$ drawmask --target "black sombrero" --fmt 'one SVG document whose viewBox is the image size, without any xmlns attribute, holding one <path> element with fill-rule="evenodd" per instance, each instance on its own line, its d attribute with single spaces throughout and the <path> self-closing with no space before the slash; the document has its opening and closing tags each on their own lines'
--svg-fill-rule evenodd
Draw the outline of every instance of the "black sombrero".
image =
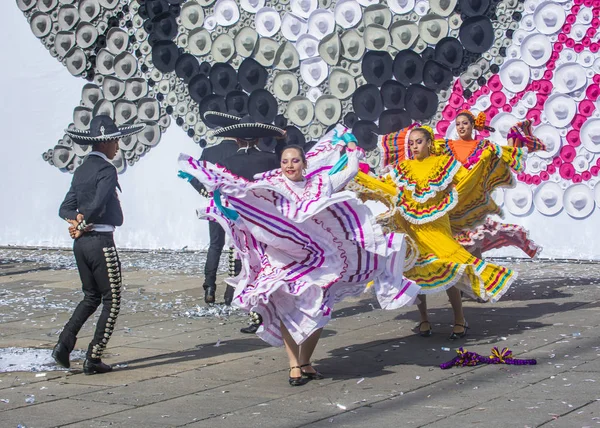
<svg viewBox="0 0 600 428">
<path fill-rule="evenodd" d="M 76 144 L 87 145 L 109 141 L 122 138 L 126 136 L 138 133 L 146 127 L 146 124 L 142 123 L 118 127 L 110 117 L 106 115 L 99 115 L 91 119 L 89 130 L 71 129 L 66 129 L 65 132 Z"/>
<path fill-rule="evenodd" d="M 269 124 L 254 122 L 249 116 L 245 116 L 239 123 L 217 129 L 211 132 L 211 135 L 215 137 L 223 137 L 249 140 L 253 140 L 258 138 L 277 137 L 283 137 L 285 134 L 285 130 Z"/>
<path fill-rule="evenodd" d="M 208 111 L 203 114 L 204 121 L 210 128 L 225 127 L 240 123 L 241 118 L 232 114 L 215 111 Z"/>
</svg>

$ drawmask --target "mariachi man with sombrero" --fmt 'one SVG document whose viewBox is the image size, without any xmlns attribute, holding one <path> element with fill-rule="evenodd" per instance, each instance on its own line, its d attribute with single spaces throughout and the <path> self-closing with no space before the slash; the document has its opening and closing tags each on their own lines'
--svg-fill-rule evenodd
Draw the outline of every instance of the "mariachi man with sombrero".
<svg viewBox="0 0 600 428">
<path fill-rule="evenodd" d="M 84 297 L 65 326 L 51 355 L 58 364 L 66 368 L 70 367 L 69 355 L 74 348 L 78 333 L 85 322 L 96 310 L 102 302 L 103 307 L 98 320 L 94 336 L 88 347 L 82 371 L 87 375 L 110 372 L 112 367 L 102 362 L 101 358 L 114 329 L 120 306 L 121 284 L 121 266 L 113 238 L 114 229 L 123 224 L 123 215 L 117 192 L 120 188 L 115 167 L 110 161 L 115 157 L 118 151 L 120 138 L 137 133 L 144 129 L 145 124 L 136 124 L 118 128 L 110 116 L 98 115 L 91 120 L 89 130 L 70 129 L 65 131 L 76 144 L 91 145 L 92 149 L 84 161 L 75 171 L 70 188 L 59 210 L 59 216 L 70 223 L 69 232 L 74 241 L 73 249 L 82 285 Z"/>
<path fill-rule="evenodd" d="M 260 140 L 282 136 L 278 133 L 273 131 L 277 127 L 261 123 L 256 123 L 248 116 L 241 118 L 227 114 L 215 112 L 205 112 L 205 123 L 221 126 L 212 132 L 212 136 L 226 138 L 235 139 L 238 147 L 236 153 L 223 159 L 219 164 L 236 175 L 252 181 L 257 174 L 279 168 L 278 156 L 274 153 L 266 150 L 259 144 Z M 240 330 L 244 333 L 255 333 L 260 325 L 260 319 L 251 314 L 252 324 Z M 202 185 L 198 182 L 194 187 L 199 190 Z M 239 273 L 239 267 L 236 267 L 236 274 Z M 283 139 L 278 143 L 284 145 Z M 194 185 L 192 178 L 190 182 Z"/>
</svg>

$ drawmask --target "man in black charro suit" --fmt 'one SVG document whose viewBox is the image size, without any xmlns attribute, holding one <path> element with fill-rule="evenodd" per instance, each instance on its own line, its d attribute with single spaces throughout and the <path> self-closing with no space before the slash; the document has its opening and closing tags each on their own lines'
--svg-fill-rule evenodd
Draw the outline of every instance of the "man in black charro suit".
<svg viewBox="0 0 600 428">
<path fill-rule="evenodd" d="M 83 162 L 75 171 L 70 188 L 59 210 L 59 215 L 71 224 L 69 231 L 74 241 L 73 249 L 82 285 L 84 297 L 65 326 L 51 355 L 58 364 L 66 368 L 70 367 L 69 355 L 74 348 L 78 333 L 85 322 L 96 310 L 102 302 L 103 307 L 96 328 L 94 336 L 88 347 L 83 367 L 84 374 L 108 373 L 113 367 L 102 362 L 101 357 L 113 332 L 120 307 L 121 283 L 121 266 L 113 238 L 114 229 L 123 224 L 123 215 L 117 192 L 120 187 L 118 182 L 116 169 L 110 161 L 118 151 L 118 142 L 121 137 L 139 132 L 145 127 L 142 123 L 118 128 L 109 116 L 99 115 L 92 119 L 89 130 L 81 130 L 71 129 L 66 131 L 76 144 L 92 145 L 92 150 Z"/>
</svg>

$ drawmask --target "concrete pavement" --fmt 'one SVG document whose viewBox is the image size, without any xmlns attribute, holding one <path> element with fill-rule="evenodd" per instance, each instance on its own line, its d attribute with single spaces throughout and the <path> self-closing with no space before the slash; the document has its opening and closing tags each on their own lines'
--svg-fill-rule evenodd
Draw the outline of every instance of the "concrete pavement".
<svg viewBox="0 0 600 428">
<path fill-rule="evenodd" d="M 204 316 L 202 282 L 194 255 L 125 253 L 124 304 L 104 361 L 118 366 L 107 375 L 83 376 L 80 361 L 73 362 L 71 371 L 13 372 L 0 373 L 0 427 L 8 427 L 164 427 L 355 427 L 369 425 L 383 427 L 448 427 L 463 426 L 510 427 L 588 427 L 600 425 L 600 303 L 600 265 L 587 263 L 525 262 L 501 261 L 519 271 L 519 281 L 499 303 L 488 306 L 465 300 L 465 313 L 471 328 L 465 340 L 448 342 L 452 318 L 445 295 L 434 295 L 429 301 L 434 334 L 430 339 L 417 336 L 411 331 L 418 319 L 416 308 L 393 311 L 380 311 L 370 294 L 339 305 L 315 353 L 315 364 L 328 378 L 295 388 L 287 384 L 287 363 L 283 349 L 269 347 L 255 337 L 239 333 L 247 318 L 237 311 L 227 316 Z M 0 348 L 17 347 L 50 349 L 81 295 L 79 281 L 68 252 L 13 251 L 0 251 Z M 458 346 L 486 355 L 492 346 L 510 347 L 519 358 L 537 358 L 537 366 L 482 366 L 441 370 L 438 365 L 454 357 Z M 94 330 L 91 319 L 81 332 L 77 347 L 84 350 Z M 173 262 L 187 257 L 188 263 Z M 222 299 L 222 286 L 217 295 Z"/>
</svg>

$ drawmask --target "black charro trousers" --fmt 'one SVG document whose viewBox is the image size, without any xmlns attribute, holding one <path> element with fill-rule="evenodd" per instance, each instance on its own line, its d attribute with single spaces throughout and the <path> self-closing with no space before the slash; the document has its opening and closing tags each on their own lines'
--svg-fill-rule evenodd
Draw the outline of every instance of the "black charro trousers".
<svg viewBox="0 0 600 428">
<path fill-rule="evenodd" d="M 102 303 L 102 310 L 98 320 L 94 336 L 88 347 L 87 358 L 100 359 L 114 330 L 115 323 L 120 309 L 121 289 L 121 265 L 114 242 L 112 233 L 89 232 L 75 240 L 73 249 L 82 285 L 84 296 L 83 300 L 79 303 L 70 319 L 64 328 L 59 338 L 59 342 L 63 343 L 70 352 L 74 349 L 78 334 L 83 325 Z"/>
</svg>

